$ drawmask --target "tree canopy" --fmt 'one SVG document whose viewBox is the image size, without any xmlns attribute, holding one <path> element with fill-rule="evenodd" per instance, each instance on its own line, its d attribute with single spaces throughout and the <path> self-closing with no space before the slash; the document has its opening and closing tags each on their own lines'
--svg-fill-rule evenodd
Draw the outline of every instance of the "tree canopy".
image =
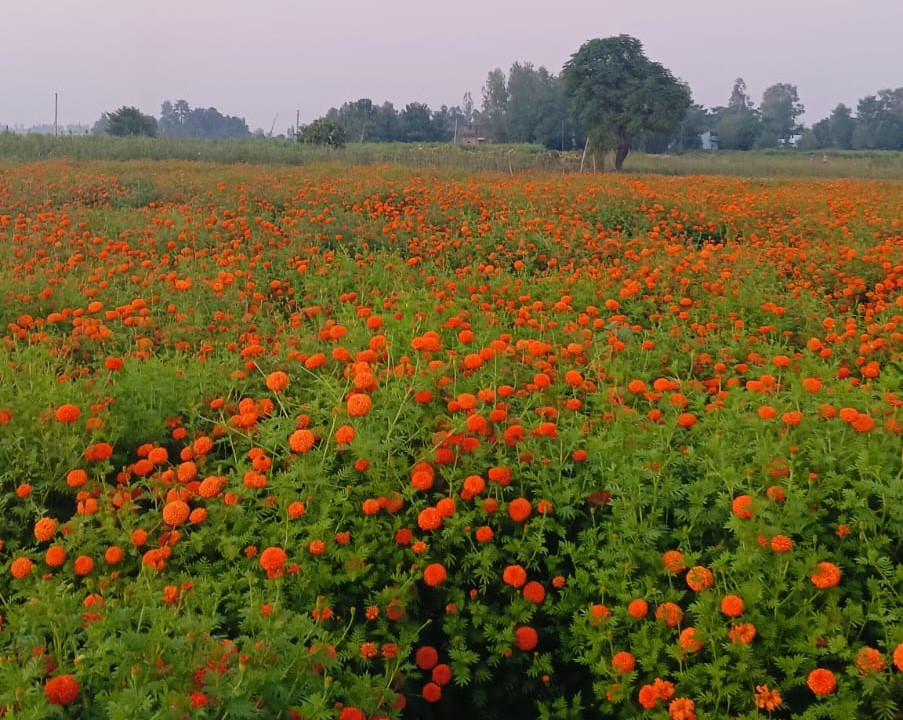
<svg viewBox="0 0 903 720">
<path fill-rule="evenodd" d="M 690 92 L 687 86 L 678 80 L 664 66 L 647 58 L 640 41 L 627 35 L 591 40 L 583 45 L 565 65 L 562 73 L 565 89 L 587 133 L 587 143 L 604 150 L 615 150 L 615 170 L 621 170 L 633 142 L 645 134 L 668 133 L 677 129 L 691 104 Z"/>
<path fill-rule="evenodd" d="M 344 126 L 332 118 L 324 117 L 315 120 L 311 123 L 301 127 L 297 130 L 296 139 L 301 143 L 324 146 L 338 149 L 345 147 L 346 133 Z"/>
<path fill-rule="evenodd" d="M 215 139 L 242 138 L 249 137 L 251 133 L 243 118 L 221 114 L 216 108 L 192 108 L 183 98 L 174 102 L 166 101 L 161 105 L 160 134 L 167 137 Z"/>
<path fill-rule="evenodd" d="M 152 116 L 143 114 L 138 108 L 124 106 L 110 113 L 106 113 L 101 120 L 105 120 L 105 132 L 110 135 L 119 136 L 141 136 L 156 137 L 158 128 L 157 120 Z"/>
</svg>

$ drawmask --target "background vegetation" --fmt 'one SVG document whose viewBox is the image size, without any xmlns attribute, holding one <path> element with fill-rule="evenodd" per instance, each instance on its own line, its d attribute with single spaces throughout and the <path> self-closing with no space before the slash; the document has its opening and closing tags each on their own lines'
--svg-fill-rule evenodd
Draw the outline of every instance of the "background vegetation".
<svg viewBox="0 0 903 720">
<path fill-rule="evenodd" d="M 203 162 L 290 165 L 330 162 L 364 165 L 396 164 L 417 168 L 445 168 L 450 170 L 513 173 L 535 170 L 566 173 L 577 172 L 580 166 L 580 152 L 547 151 L 542 146 L 520 144 L 471 146 L 431 143 L 350 143 L 343 150 L 276 139 L 219 140 L 213 141 L 181 139 L 129 137 L 62 137 L 0 133 L 0 162 L 27 162 L 51 159 L 127 161 L 132 160 L 190 160 Z M 830 151 L 824 152 L 782 151 L 722 152 L 715 153 L 696 152 L 657 155 L 639 152 L 631 155 L 628 172 L 674 175 L 722 175 L 748 177 L 839 177 L 903 179 L 903 153 L 887 151 Z M 596 171 L 612 167 L 611 157 L 598 156 Z"/>
</svg>

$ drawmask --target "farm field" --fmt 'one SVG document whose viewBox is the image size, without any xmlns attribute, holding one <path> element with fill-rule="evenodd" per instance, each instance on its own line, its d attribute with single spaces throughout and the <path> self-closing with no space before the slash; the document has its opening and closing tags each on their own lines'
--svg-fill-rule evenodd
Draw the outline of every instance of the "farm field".
<svg viewBox="0 0 903 720">
<path fill-rule="evenodd" d="M 9 718 L 555 718 L 901 718 L 903 697 L 903 183 L 897 181 L 478 174 L 381 166 L 245 166 L 169 161 L 54 161 L 0 165 L 0 715 Z"/>
</svg>

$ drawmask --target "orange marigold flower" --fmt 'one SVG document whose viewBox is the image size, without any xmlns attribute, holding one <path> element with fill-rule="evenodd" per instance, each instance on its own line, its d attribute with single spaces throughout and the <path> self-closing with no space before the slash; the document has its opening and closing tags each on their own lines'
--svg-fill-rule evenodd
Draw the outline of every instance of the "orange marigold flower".
<svg viewBox="0 0 903 720">
<path fill-rule="evenodd" d="M 45 554 L 45 563 L 50 567 L 61 567 L 65 561 L 66 555 L 65 549 L 59 545 L 53 545 L 48 548 Z"/>
<path fill-rule="evenodd" d="M 282 392 L 287 386 L 289 382 L 289 376 L 283 371 L 275 371 L 266 376 L 266 387 L 273 392 Z"/>
<path fill-rule="evenodd" d="M 782 704 L 783 700 L 777 690 L 771 690 L 765 685 L 757 685 L 755 689 L 754 701 L 757 708 L 769 711 L 775 710 Z"/>
<path fill-rule="evenodd" d="M 858 652 L 855 662 L 860 674 L 864 675 L 883 672 L 886 666 L 884 658 L 879 650 L 869 647 L 864 647 Z"/>
<path fill-rule="evenodd" d="M 756 627 L 751 623 L 740 623 L 731 627 L 728 633 L 728 637 L 731 642 L 737 644 L 750 644 L 756 635 Z"/>
<path fill-rule="evenodd" d="M 448 684 L 452 678 L 452 671 L 449 665 L 443 663 L 437 665 L 432 669 L 431 676 L 432 680 L 438 685 L 443 686 Z"/>
<path fill-rule="evenodd" d="M 424 583 L 430 587 L 436 587 L 444 583 L 447 578 L 447 572 L 444 566 L 440 563 L 432 563 L 425 568 L 423 575 Z"/>
<path fill-rule="evenodd" d="M 704 643 L 696 639 L 696 627 L 687 627 L 681 631 L 679 638 L 680 647 L 688 652 L 693 653 L 697 652 L 703 648 Z"/>
<path fill-rule="evenodd" d="M 378 652 L 378 648 L 376 644 L 372 642 L 363 642 L 360 646 L 359 650 L 362 657 L 369 660 L 377 656 Z"/>
<path fill-rule="evenodd" d="M 483 543 L 491 541 L 494 536 L 493 530 L 488 526 L 482 526 L 477 528 L 475 532 L 475 537 L 477 541 Z"/>
<path fill-rule="evenodd" d="M 611 617 L 611 612 L 605 604 L 597 603 L 591 606 L 589 611 L 590 619 L 590 625 L 596 627 L 601 625 Z"/>
<path fill-rule="evenodd" d="M 677 421 L 677 426 L 684 428 L 691 428 L 697 424 L 698 420 L 694 414 L 685 412 L 679 415 Z"/>
<path fill-rule="evenodd" d="M 269 573 L 276 572 L 282 569 L 287 560 L 287 554 L 282 548 L 272 546 L 264 549 L 261 553 L 259 559 L 260 566 Z"/>
<path fill-rule="evenodd" d="M 653 685 L 647 684 L 642 686 L 638 694 L 638 701 L 642 707 L 648 710 L 654 709 L 658 701 Z"/>
<path fill-rule="evenodd" d="M 537 581 L 529 581 L 523 588 L 522 593 L 524 598 L 530 602 L 537 605 L 541 604 L 545 600 L 546 592 L 544 586 Z"/>
<path fill-rule="evenodd" d="M 80 409 L 75 404 L 65 404 L 56 409 L 55 416 L 57 421 L 63 423 L 71 423 L 76 421 L 80 416 Z"/>
<path fill-rule="evenodd" d="M 423 687 L 422 696 L 425 701 L 432 703 L 438 702 L 442 697 L 442 690 L 440 686 L 433 682 L 428 682 Z"/>
<path fill-rule="evenodd" d="M 380 509 L 380 505 L 378 500 L 372 498 L 368 498 L 362 502 L 362 510 L 365 515 L 369 516 L 373 516 L 379 513 Z"/>
<path fill-rule="evenodd" d="M 628 605 L 627 611 L 630 616 L 637 619 L 645 617 L 648 612 L 648 605 L 646 601 L 642 599 L 633 599 Z"/>
<path fill-rule="evenodd" d="M 87 483 L 88 476 L 85 470 L 81 469 L 74 469 L 67 472 L 66 481 L 67 485 L 72 488 L 77 488 L 81 487 Z"/>
<path fill-rule="evenodd" d="M 686 582 L 689 588 L 695 592 L 700 592 L 711 588 L 714 583 L 714 578 L 712 572 L 707 568 L 703 566 L 693 566 L 687 573 L 686 578 Z"/>
<path fill-rule="evenodd" d="M 673 720 L 697 720 L 697 716 L 694 711 L 695 709 L 695 702 L 688 698 L 675 698 L 669 705 L 669 717 Z"/>
<path fill-rule="evenodd" d="M 413 467 L 411 471 L 411 485 L 423 493 L 432 487 L 435 474 L 435 471 L 432 465 L 426 462 L 418 462 Z"/>
<path fill-rule="evenodd" d="M 793 547 L 793 541 L 788 537 L 784 535 L 778 534 L 771 539 L 770 544 L 772 550 L 777 553 L 785 553 L 791 551 Z"/>
<path fill-rule="evenodd" d="M 124 553 L 122 548 L 114 545 L 107 548 L 104 554 L 104 558 L 107 564 L 114 565 L 121 561 Z"/>
<path fill-rule="evenodd" d="M 685 560 L 683 553 L 677 550 L 668 550 L 662 554 L 662 563 L 666 572 L 673 574 L 677 574 L 684 571 L 686 569 Z"/>
<path fill-rule="evenodd" d="M 721 612 L 728 617 L 737 617 L 743 614 L 745 607 L 744 601 L 739 596 L 731 594 L 724 597 L 721 602 Z"/>
<path fill-rule="evenodd" d="M 369 395 L 362 393 L 355 393 L 348 398 L 346 404 L 348 415 L 352 417 L 362 417 L 368 414 L 372 406 L 372 401 Z"/>
<path fill-rule="evenodd" d="M 434 668 L 438 662 L 439 657 L 437 651 L 434 647 L 426 645 L 418 648 L 415 654 L 415 663 L 420 670 L 428 671 Z"/>
<path fill-rule="evenodd" d="M 337 429 L 334 436 L 337 444 L 340 445 L 348 445 L 355 439 L 355 429 L 349 425 L 343 425 Z"/>
<path fill-rule="evenodd" d="M 313 448 L 316 439 L 314 433 L 307 429 L 300 429 L 293 432 L 289 437 L 289 447 L 292 452 L 300 454 L 308 452 Z"/>
<path fill-rule="evenodd" d="M 896 646 L 892 655 L 892 660 L 894 665 L 898 671 L 903 672 L 903 642 L 902 642 Z"/>
<path fill-rule="evenodd" d="M 188 504 L 181 500 L 174 500 L 165 504 L 163 508 L 162 515 L 164 523 L 172 527 L 182 524 L 187 520 L 190 514 L 190 508 Z"/>
<path fill-rule="evenodd" d="M 73 565 L 73 569 L 76 575 L 82 576 L 87 575 L 94 569 L 94 561 L 90 556 L 83 555 L 76 558 Z"/>
<path fill-rule="evenodd" d="M 432 531 L 438 529 L 442 524 L 442 516 L 436 508 L 432 507 L 427 507 L 418 514 L 418 526 L 421 530 L 428 531 Z"/>
<path fill-rule="evenodd" d="M 44 517 L 40 519 L 35 523 L 33 531 L 35 538 L 40 542 L 45 542 L 50 540 L 56 532 L 57 526 L 56 521 L 51 518 Z"/>
<path fill-rule="evenodd" d="M 810 576 L 811 581 L 818 589 L 826 589 L 834 587 L 839 584 L 841 577 L 841 571 L 836 565 L 830 562 L 820 562 L 817 567 L 817 571 Z"/>
<path fill-rule="evenodd" d="M 752 498 L 746 494 L 735 497 L 732 503 L 732 512 L 741 519 L 749 519 L 753 517 L 753 513 L 751 508 L 752 502 Z"/>
<path fill-rule="evenodd" d="M 74 676 L 70 674 L 62 674 L 49 679 L 44 686 L 44 694 L 49 703 L 62 706 L 68 705 L 76 700 L 80 692 L 80 688 L 79 684 Z"/>
<path fill-rule="evenodd" d="M 836 678 L 833 672 L 827 669 L 818 668 L 809 673 L 807 680 L 807 685 L 814 694 L 822 696 L 831 694 L 836 689 Z"/>
<path fill-rule="evenodd" d="M 538 642 L 538 634 L 535 629 L 529 626 L 520 626 L 515 631 L 515 645 L 522 651 L 529 651 L 534 649 Z"/>
<path fill-rule="evenodd" d="M 626 674 L 632 672 L 635 667 L 635 657 L 630 652 L 620 651 L 613 656 L 611 662 L 613 671 L 618 674 Z"/>
<path fill-rule="evenodd" d="M 663 621 L 669 627 L 677 627 L 680 623 L 683 617 L 683 612 L 679 605 L 672 602 L 662 602 L 656 609 L 656 618 Z"/>
<path fill-rule="evenodd" d="M 83 456 L 88 462 L 102 461 L 111 458 L 114 450 L 109 443 L 104 442 L 100 442 L 89 446 L 84 451 Z"/>
<path fill-rule="evenodd" d="M 780 420 L 787 426 L 794 427 L 800 424 L 803 418 L 803 413 L 795 410 L 783 413 Z"/>
<path fill-rule="evenodd" d="M 13 560 L 10 566 L 10 571 L 13 577 L 17 579 L 20 579 L 25 577 L 31 573 L 33 568 L 33 563 L 29 558 L 20 556 Z"/>
<path fill-rule="evenodd" d="M 524 498 L 517 498 L 508 503 L 508 514 L 510 518 L 516 522 L 523 522 L 530 516 L 532 509 L 530 502 Z"/>
<path fill-rule="evenodd" d="M 522 587 L 526 581 L 528 575 L 522 566 L 516 564 L 514 565 L 509 565 L 503 570 L 502 577 L 504 583 L 516 588 Z"/>
<path fill-rule="evenodd" d="M 197 490 L 199 496 L 208 500 L 215 497 L 220 493 L 222 486 L 226 483 L 226 478 L 219 476 L 208 476 L 201 481 Z"/>
<path fill-rule="evenodd" d="M 674 695 L 674 685 L 670 681 L 662 680 L 661 678 L 657 678 L 653 681 L 652 686 L 653 690 L 657 699 L 667 701 Z"/>
<path fill-rule="evenodd" d="M 512 476 L 512 470 L 507 467 L 493 467 L 488 470 L 489 480 L 498 484 L 504 487 L 510 484 Z"/>
<path fill-rule="evenodd" d="M 470 500 L 475 496 L 480 494 L 485 490 L 486 484 L 484 479 L 479 475 L 470 475 L 464 480 L 460 494 L 463 500 Z"/>
<path fill-rule="evenodd" d="M 168 453 L 166 449 L 161 447 L 155 447 L 149 451 L 146 459 L 154 465 L 159 465 L 165 463 L 168 459 Z"/>
<path fill-rule="evenodd" d="M 838 417 L 845 422 L 850 423 L 854 422 L 857 418 L 859 413 L 856 409 L 849 407 L 842 407 L 838 413 Z"/>
<path fill-rule="evenodd" d="M 453 499 L 449 498 L 441 498 L 436 504 L 436 509 L 442 518 L 448 518 L 455 514 L 455 504 Z"/>
<path fill-rule="evenodd" d="M 802 382 L 802 386 L 807 392 L 812 393 L 816 393 L 821 389 L 822 385 L 820 379 L 812 377 L 807 377 Z"/>
<path fill-rule="evenodd" d="M 757 413 L 759 418 L 763 420 L 769 420 L 773 419 L 776 415 L 776 411 L 774 407 L 767 405 L 763 405 L 758 408 Z"/>
</svg>

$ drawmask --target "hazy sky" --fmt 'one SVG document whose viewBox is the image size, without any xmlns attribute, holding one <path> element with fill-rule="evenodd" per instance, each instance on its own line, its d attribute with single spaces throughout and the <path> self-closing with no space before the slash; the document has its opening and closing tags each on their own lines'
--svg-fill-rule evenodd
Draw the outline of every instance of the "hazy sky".
<svg viewBox="0 0 903 720">
<path fill-rule="evenodd" d="M 93 123 L 103 111 L 130 104 L 156 116 L 164 99 L 186 99 L 192 107 L 214 106 L 223 113 L 245 117 L 251 129 L 274 127 L 277 134 L 294 124 L 297 109 L 305 123 L 347 100 L 368 97 L 377 102 L 390 100 L 399 108 L 414 100 L 434 107 L 459 104 L 468 89 L 479 107 L 485 75 L 495 66 L 507 70 L 513 61 L 528 61 L 556 73 L 585 40 L 625 33 L 641 39 L 647 55 L 690 84 L 695 101 L 710 106 L 726 104 L 735 78 L 742 75 L 756 104 L 766 86 L 783 81 L 797 85 L 809 125 L 823 117 L 840 101 L 854 108 L 859 98 L 885 88 L 903 87 L 903 0 L 887 0 L 533 0 L 343 0 L 1 0 L 0 5 L 0 125 L 53 123 L 53 92 L 59 92 L 60 123 Z"/>
</svg>

